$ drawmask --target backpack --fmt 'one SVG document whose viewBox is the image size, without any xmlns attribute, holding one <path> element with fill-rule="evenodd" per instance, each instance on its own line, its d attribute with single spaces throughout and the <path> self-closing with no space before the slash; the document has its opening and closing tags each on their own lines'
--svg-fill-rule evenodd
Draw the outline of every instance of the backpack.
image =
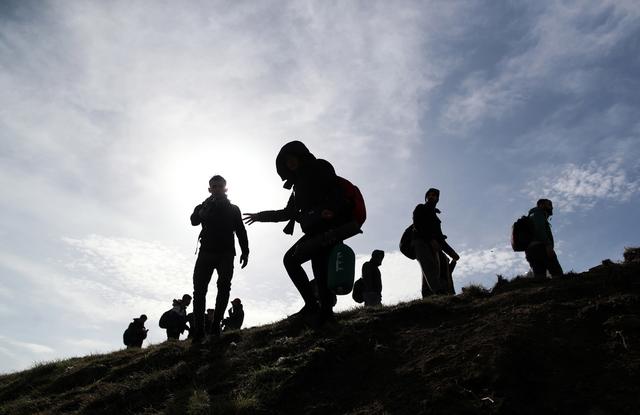
<svg viewBox="0 0 640 415">
<path fill-rule="evenodd" d="M 512 225 L 511 244 L 513 251 L 518 252 L 526 251 L 525 250 L 533 240 L 534 234 L 534 226 L 533 222 L 531 218 L 527 216 L 522 216 Z"/>
<path fill-rule="evenodd" d="M 130 323 L 129 327 L 124 331 L 123 336 L 123 342 L 126 346 L 130 346 L 133 343 L 131 325 L 133 323 Z"/>
<path fill-rule="evenodd" d="M 348 180 L 339 176 L 338 177 L 339 185 L 343 192 L 347 200 L 348 198 L 351 208 L 351 217 L 361 226 L 366 220 L 366 208 L 364 199 L 358 187 L 353 184 Z"/>
<path fill-rule="evenodd" d="M 332 250 L 329 257 L 328 268 L 328 287 L 331 292 L 338 295 L 342 295 L 349 294 L 353 287 L 355 271 L 355 255 L 352 249 L 344 243 L 338 243 Z"/>
<path fill-rule="evenodd" d="M 406 228 L 401 237 L 399 248 L 402 253 L 408 258 L 414 260 L 416 259 L 415 249 L 413 248 L 412 244 L 414 229 L 413 225 Z"/>
<path fill-rule="evenodd" d="M 159 322 L 159 327 L 163 329 L 166 329 L 173 325 L 174 319 L 172 315 L 172 310 L 168 310 L 162 314 L 160 319 Z"/>
<path fill-rule="evenodd" d="M 364 281 L 362 278 L 358 278 L 360 279 L 356 280 L 353 286 L 352 299 L 357 303 L 362 303 L 364 302 L 363 291 Z"/>
</svg>

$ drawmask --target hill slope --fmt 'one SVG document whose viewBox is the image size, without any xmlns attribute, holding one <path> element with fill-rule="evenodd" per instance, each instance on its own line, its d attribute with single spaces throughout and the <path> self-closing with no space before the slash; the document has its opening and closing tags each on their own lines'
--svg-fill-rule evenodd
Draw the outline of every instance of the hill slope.
<svg viewBox="0 0 640 415">
<path fill-rule="evenodd" d="M 437 298 L 375 309 L 358 309 L 338 315 L 339 325 L 313 332 L 288 320 L 223 336 L 206 350 L 190 350 L 188 342 L 166 343 L 140 350 L 127 350 L 43 364 L 29 370 L 0 377 L 0 414 L 69 413 L 110 414 L 146 413 L 187 414 L 335 414 L 477 414 L 536 414 L 545 413 L 624 414 L 638 413 L 640 387 L 640 263 L 601 265 L 585 273 L 542 282 L 525 279 L 499 282 L 492 292 L 473 287 L 461 295 Z"/>
</svg>

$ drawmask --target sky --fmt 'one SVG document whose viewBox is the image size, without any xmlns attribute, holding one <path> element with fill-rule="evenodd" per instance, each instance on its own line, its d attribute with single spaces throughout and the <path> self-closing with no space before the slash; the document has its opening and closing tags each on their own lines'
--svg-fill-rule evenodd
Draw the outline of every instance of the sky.
<svg viewBox="0 0 640 415">
<path fill-rule="evenodd" d="M 491 288 L 498 274 L 510 278 L 529 271 L 523 253 L 513 253 L 509 244 L 510 225 L 544 196 L 554 201 L 553 229 L 559 259 L 565 270 L 584 271 L 606 258 L 621 260 L 624 247 L 640 245 L 640 32 L 640 4 L 636 0 L 526 1 L 189 1 L 4 1 L 0 8 L 0 373 L 30 368 L 34 363 L 122 349 L 122 333 L 133 317 L 149 315 L 147 346 L 167 338 L 156 323 L 173 299 L 191 291 L 198 231 L 188 220 L 194 207 L 207 197 L 208 178 L 217 173 L 227 178 L 229 199 L 245 213 L 282 208 L 289 196 L 275 170 L 275 157 L 283 144 L 297 138 L 362 190 L 369 215 L 362 234 L 347 241 L 357 254 L 357 273 L 373 249 L 383 249 L 383 305 L 413 300 L 420 297 L 420 266 L 398 253 L 399 238 L 428 187 L 439 187 L 444 234 L 462 257 L 454 274 L 456 291 L 472 283 Z M 281 224 L 258 223 L 249 227 L 250 263 L 243 271 L 236 263 L 231 296 L 243 299 L 246 327 L 277 321 L 298 310 L 303 304 L 282 266 L 282 256 L 301 234 L 284 235 Z M 339 298 L 337 311 L 356 307 L 349 295 Z M 212 282 L 207 299 L 213 305 L 216 291 Z"/>
</svg>

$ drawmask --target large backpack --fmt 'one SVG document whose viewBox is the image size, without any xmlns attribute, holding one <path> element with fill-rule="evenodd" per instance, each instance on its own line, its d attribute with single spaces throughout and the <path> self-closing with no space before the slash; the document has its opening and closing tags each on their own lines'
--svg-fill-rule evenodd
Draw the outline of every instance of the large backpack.
<svg viewBox="0 0 640 415">
<path fill-rule="evenodd" d="M 133 341 L 132 336 L 132 332 L 131 323 L 128 328 L 124 331 L 123 336 L 123 342 L 126 346 L 130 346 L 131 345 Z"/>
<path fill-rule="evenodd" d="M 345 196 L 349 201 L 351 209 L 351 217 L 361 226 L 366 220 L 366 208 L 364 199 L 358 187 L 353 184 L 348 180 L 339 176 L 338 177 L 338 182 Z"/>
<path fill-rule="evenodd" d="M 169 310 L 165 311 L 161 316 L 160 320 L 159 321 L 159 327 L 165 329 L 172 327 L 174 324 L 175 319 L 173 315 L 176 313 L 173 313 L 172 309 Z"/>
<path fill-rule="evenodd" d="M 354 283 L 355 269 L 355 255 L 352 249 L 343 243 L 338 243 L 332 250 L 329 257 L 328 268 L 328 287 L 330 291 L 338 295 L 350 294 Z"/>
<path fill-rule="evenodd" d="M 516 252 L 521 252 L 525 250 L 530 244 L 533 240 L 534 234 L 534 226 L 533 222 L 531 218 L 527 216 L 521 216 L 512 226 L 511 239 L 511 243 L 512 249 Z"/>
<path fill-rule="evenodd" d="M 357 303 L 363 303 L 364 301 L 363 293 L 364 287 L 364 281 L 362 278 L 358 278 L 360 279 L 356 280 L 353 286 L 352 299 Z"/>
<path fill-rule="evenodd" d="M 412 244 L 414 229 L 413 224 L 406 228 L 401 237 L 399 248 L 402 253 L 408 258 L 413 260 L 417 259 L 416 258 L 415 250 Z"/>
</svg>

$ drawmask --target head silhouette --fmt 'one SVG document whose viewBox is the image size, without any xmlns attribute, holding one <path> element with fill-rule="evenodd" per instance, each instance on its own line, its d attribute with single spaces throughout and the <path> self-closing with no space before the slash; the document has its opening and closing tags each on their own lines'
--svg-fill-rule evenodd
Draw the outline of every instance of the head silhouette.
<svg viewBox="0 0 640 415">
<path fill-rule="evenodd" d="M 438 189 L 434 188 L 429 188 L 431 189 L 428 189 L 425 195 L 425 201 L 426 203 L 430 203 L 434 205 L 438 203 L 439 199 L 440 192 Z"/>
<path fill-rule="evenodd" d="M 226 180 L 222 176 L 218 175 L 214 175 L 209 181 L 209 192 L 215 197 L 224 195 L 227 191 L 226 186 Z"/>
<path fill-rule="evenodd" d="M 384 251 L 380 250 L 374 250 L 371 257 L 373 262 L 377 264 L 377 265 L 381 265 L 384 257 Z"/>
<path fill-rule="evenodd" d="M 539 199 L 537 202 L 536 206 L 539 208 L 543 209 L 549 217 L 552 216 L 553 212 L 553 205 L 550 199 Z"/>
</svg>

